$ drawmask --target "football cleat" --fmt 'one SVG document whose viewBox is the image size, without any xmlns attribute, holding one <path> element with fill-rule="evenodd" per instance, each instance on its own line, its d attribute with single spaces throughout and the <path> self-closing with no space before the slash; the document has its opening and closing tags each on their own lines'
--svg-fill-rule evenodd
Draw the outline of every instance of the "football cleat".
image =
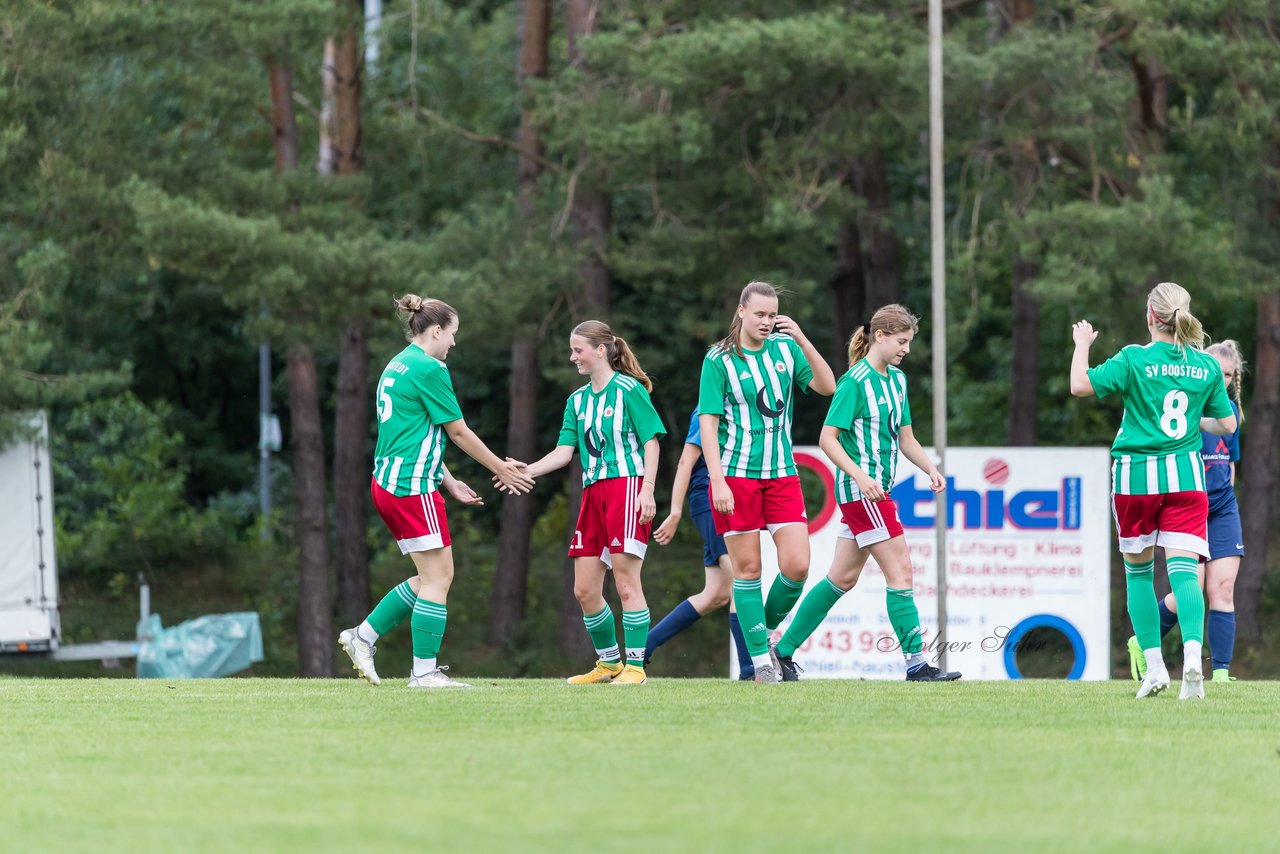
<svg viewBox="0 0 1280 854">
<path fill-rule="evenodd" d="M 444 671 L 448 670 L 448 666 L 441 666 L 420 676 L 412 675 L 409 680 L 408 687 L 413 688 L 471 688 L 470 684 L 457 681 L 448 676 Z"/>
<path fill-rule="evenodd" d="M 754 681 L 758 684 L 775 684 L 780 681 L 777 669 L 771 664 L 756 667 L 755 672 Z"/>
<path fill-rule="evenodd" d="M 1212 677 L 1211 681 L 1216 683 L 1221 682 L 1231 682 L 1238 681 L 1236 677 L 1230 675 L 1228 668 L 1220 668 L 1212 670 Z"/>
<path fill-rule="evenodd" d="M 570 677 L 566 680 L 567 684 L 574 685 L 597 684 L 606 684 L 611 682 L 620 675 L 624 666 L 619 662 L 606 663 L 598 660 L 592 670 L 586 673 Z"/>
<path fill-rule="evenodd" d="M 612 684 L 619 685 L 634 685 L 643 684 L 647 681 L 645 672 L 643 668 L 628 664 L 622 670 L 616 677 L 612 679 Z"/>
<path fill-rule="evenodd" d="M 802 667 L 794 662 L 792 657 L 778 656 L 776 660 L 779 673 L 782 682 L 800 681 L 800 675 L 803 671 Z"/>
<path fill-rule="evenodd" d="M 360 638 L 356 629 L 352 628 L 341 632 L 338 639 L 340 646 L 350 659 L 359 676 L 375 686 L 380 685 L 380 678 L 375 670 L 373 657 L 376 653 L 376 647 L 366 642 Z"/>
<path fill-rule="evenodd" d="M 1170 684 L 1170 679 L 1166 667 L 1157 669 L 1148 669 L 1136 694 L 1136 698 L 1153 697 L 1168 688 Z"/>
<path fill-rule="evenodd" d="M 927 662 L 907 671 L 906 681 L 919 682 L 947 682 L 959 680 L 963 674 L 956 671 L 943 671 Z"/>
<path fill-rule="evenodd" d="M 1201 700 L 1205 698 L 1203 674 L 1199 663 L 1194 663 L 1184 667 L 1182 685 L 1179 697 L 1180 700 Z"/>
<path fill-rule="evenodd" d="M 1131 674 L 1134 681 L 1141 682 L 1145 676 L 1147 668 L 1145 654 L 1135 635 L 1130 637 L 1126 644 L 1130 662 Z"/>
</svg>

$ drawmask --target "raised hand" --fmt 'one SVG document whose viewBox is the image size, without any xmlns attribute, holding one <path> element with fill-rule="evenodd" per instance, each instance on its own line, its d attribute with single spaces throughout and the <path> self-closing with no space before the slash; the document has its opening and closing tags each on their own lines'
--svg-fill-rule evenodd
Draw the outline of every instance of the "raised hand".
<svg viewBox="0 0 1280 854">
<path fill-rule="evenodd" d="M 777 315 L 775 318 L 775 331 L 783 333 L 788 335 L 798 343 L 802 344 L 807 340 L 803 332 L 798 324 L 793 318 L 783 315 Z"/>
<path fill-rule="evenodd" d="M 1082 320 L 1072 325 L 1072 331 L 1073 339 L 1076 345 L 1088 347 L 1097 338 L 1098 334 L 1087 320 Z"/>
</svg>

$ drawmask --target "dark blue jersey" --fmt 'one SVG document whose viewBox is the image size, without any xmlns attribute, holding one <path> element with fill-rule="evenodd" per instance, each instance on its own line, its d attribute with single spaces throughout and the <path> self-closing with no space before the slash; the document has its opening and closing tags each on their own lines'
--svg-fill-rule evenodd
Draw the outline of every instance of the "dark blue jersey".
<svg viewBox="0 0 1280 854">
<path fill-rule="evenodd" d="M 691 474 L 689 488 L 690 513 L 710 512 L 709 485 L 709 474 L 704 457 L 700 455 L 694 465 Z M 702 448 L 700 435 L 699 410 L 696 406 L 692 414 L 686 443 Z"/>
<path fill-rule="evenodd" d="M 1202 431 L 1202 442 L 1201 455 L 1205 470 L 1205 486 L 1211 506 L 1229 495 L 1234 495 L 1231 480 L 1231 464 L 1239 460 L 1240 456 L 1239 441 L 1239 424 L 1231 434 L 1220 436 Z M 1240 412 L 1238 404 L 1231 400 L 1231 405 L 1238 421 Z"/>
</svg>

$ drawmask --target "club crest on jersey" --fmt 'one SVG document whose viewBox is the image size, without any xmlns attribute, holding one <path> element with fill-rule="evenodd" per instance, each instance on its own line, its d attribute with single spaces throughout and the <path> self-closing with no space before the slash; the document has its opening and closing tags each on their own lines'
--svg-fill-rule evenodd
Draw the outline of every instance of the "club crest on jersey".
<svg viewBox="0 0 1280 854">
<path fill-rule="evenodd" d="M 606 417 L 612 417 L 614 413 L 612 406 L 604 408 L 603 415 Z"/>
<path fill-rule="evenodd" d="M 780 361 L 775 363 L 775 368 L 778 373 L 786 373 L 786 365 Z"/>
</svg>

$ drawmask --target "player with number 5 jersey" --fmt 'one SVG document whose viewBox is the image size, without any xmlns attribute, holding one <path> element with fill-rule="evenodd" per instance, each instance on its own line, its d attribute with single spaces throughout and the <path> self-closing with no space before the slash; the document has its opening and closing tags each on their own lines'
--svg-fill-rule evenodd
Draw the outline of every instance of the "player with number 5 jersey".
<svg viewBox="0 0 1280 854">
<path fill-rule="evenodd" d="M 1207 536 L 1208 503 L 1201 455 L 1201 429 L 1222 436 L 1235 430 L 1236 422 L 1216 360 L 1203 351 L 1204 335 L 1200 321 L 1190 312 L 1190 295 L 1179 285 L 1165 281 L 1151 290 L 1146 303 L 1146 323 L 1152 340 L 1146 345 L 1129 345 L 1104 363 L 1089 369 L 1088 351 L 1097 334 L 1087 320 L 1073 325 L 1074 348 L 1069 385 L 1074 396 L 1120 394 L 1125 410 L 1112 449 L 1113 510 L 1125 565 L 1128 608 L 1135 633 L 1146 659 L 1147 671 L 1136 696 L 1156 696 L 1171 684 L 1160 648 L 1158 607 L 1154 591 L 1154 549 L 1163 547 L 1184 641 L 1184 668 L 1180 699 L 1203 699 L 1202 653 L 1204 601 L 1197 579 L 1198 558 L 1209 555 Z"/>
<path fill-rule="evenodd" d="M 583 489 L 580 510 L 568 553 L 575 561 L 574 593 L 582 608 L 585 625 L 597 654 L 596 665 L 589 672 L 567 679 L 573 685 L 602 684 L 628 685 L 645 683 L 644 657 L 651 618 L 641 584 L 641 572 L 656 506 L 654 492 L 659 456 L 659 439 L 666 433 L 649 396 L 652 385 L 627 343 L 602 322 L 591 320 L 577 324 L 570 336 L 570 360 L 590 381 L 568 397 L 556 448 L 526 469 L 535 478 L 567 465 L 578 452 L 583 468 Z M 618 644 L 613 612 L 603 596 L 605 573 L 611 569 L 623 611 L 625 664 Z"/>
<path fill-rule="evenodd" d="M 465 424 L 445 361 L 454 344 L 459 322 L 456 311 L 444 302 L 409 294 L 395 302 L 406 322 L 410 343 L 386 365 L 377 387 L 378 432 L 371 488 L 372 502 L 403 553 L 410 555 L 418 574 L 393 588 L 359 626 L 342 631 L 338 642 L 360 675 L 374 685 L 381 684 L 373 660 L 377 638 L 411 617 L 413 661 L 409 686 L 416 688 L 467 687 L 448 676 L 436 662 L 447 620 L 446 598 L 454 575 L 451 542 L 441 487 L 465 505 L 483 502 L 471 488 L 451 476 L 443 460 L 447 437 L 496 475 L 505 488 L 526 493 L 534 485 L 521 462 L 499 459 Z"/>
<path fill-rule="evenodd" d="M 724 537 L 734 569 L 733 596 L 758 683 L 779 682 L 778 665 L 772 658 L 768 637 L 798 600 L 808 574 L 810 555 L 806 513 L 791 443 L 794 390 L 831 395 L 836 388 L 833 372 L 793 319 L 778 314 L 778 293 L 769 283 L 751 282 L 743 289 L 728 335 L 709 350 L 702 364 L 699 401 L 701 439 L 710 482 L 710 493 L 716 529 Z M 779 570 L 766 599 L 761 590 L 760 530 L 768 530 L 776 547 Z"/>
</svg>

